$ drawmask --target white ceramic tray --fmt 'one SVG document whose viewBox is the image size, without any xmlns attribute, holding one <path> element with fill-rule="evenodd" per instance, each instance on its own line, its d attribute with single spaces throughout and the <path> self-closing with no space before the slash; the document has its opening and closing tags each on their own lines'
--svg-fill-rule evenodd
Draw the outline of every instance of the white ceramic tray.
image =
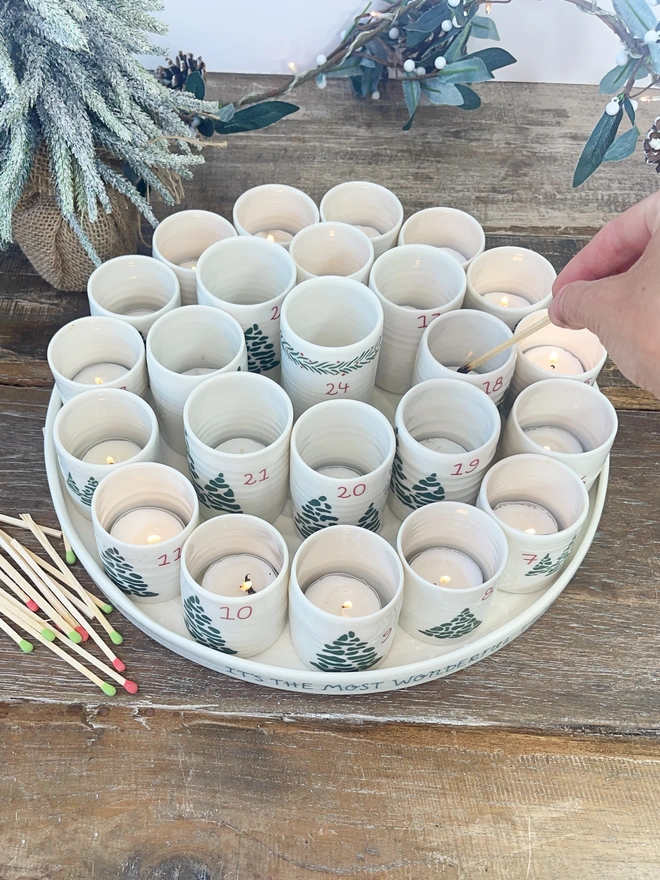
<svg viewBox="0 0 660 880">
<path fill-rule="evenodd" d="M 349 673 L 327 673 L 311 671 L 304 667 L 294 652 L 287 627 L 275 644 L 258 656 L 248 659 L 231 657 L 195 642 L 187 632 L 178 598 L 156 605 L 137 605 L 120 591 L 104 573 L 96 550 L 91 523 L 74 508 L 60 474 L 53 439 L 53 422 L 61 406 L 60 394 L 54 389 L 48 410 L 45 433 L 45 459 L 48 481 L 57 516 L 81 563 L 112 604 L 140 629 L 173 652 L 226 675 L 274 688 L 319 693 L 347 694 L 393 690 L 408 687 L 451 674 L 495 653 L 530 627 L 551 605 L 571 580 L 588 551 L 599 523 L 607 491 L 609 459 L 590 493 L 590 513 L 563 573 L 544 591 L 525 595 L 498 593 L 483 622 L 468 640 L 458 645 L 430 645 L 417 640 L 398 627 L 390 654 L 378 668 Z M 275 524 L 285 538 L 292 555 L 302 541 L 295 532 L 289 503 Z M 391 420 L 399 397 L 376 389 L 374 404 Z M 187 474 L 186 460 L 162 443 L 161 460 Z M 400 523 L 387 508 L 381 535 L 394 544 Z"/>
</svg>

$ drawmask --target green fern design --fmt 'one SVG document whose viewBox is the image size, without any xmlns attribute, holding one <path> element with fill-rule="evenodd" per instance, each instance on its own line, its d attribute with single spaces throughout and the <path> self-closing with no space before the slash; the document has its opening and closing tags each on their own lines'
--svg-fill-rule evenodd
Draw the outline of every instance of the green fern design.
<svg viewBox="0 0 660 880">
<path fill-rule="evenodd" d="M 82 491 L 78 487 L 73 478 L 71 473 L 69 472 L 66 481 L 67 485 L 74 494 L 79 497 L 82 503 L 91 507 L 92 497 L 99 483 L 95 478 L 91 477 L 88 480 L 86 485 Z"/>
<path fill-rule="evenodd" d="M 134 596 L 142 598 L 155 597 L 160 594 L 148 590 L 148 585 L 129 563 L 121 556 L 116 548 L 108 548 L 100 554 L 105 572 L 112 582 L 127 596 Z"/>
<path fill-rule="evenodd" d="M 283 336 L 281 342 L 283 354 L 294 364 L 304 370 L 318 375 L 343 376 L 362 368 L 375 360 L 379 353 L 381 345 L 381 339 L 368 349 L 349 361 L 338 361 L 333 363 L 311 360 L 302 353 L 297 351 Z"/>
<path fill-rule="evenodd" d="M 376 650 L 366 642 L 360 640 L 354 632 L 350 631 L 323 647 L 323 652 L 317 653 L 315 661 L 311 661 L 311 665 L 324 672 L 351 672 L 365 670 L 373 666 L 382 659 L 376 654 Z"/>
<path fill-rule="evenodd" d="M 359 527 L 365 528 L 374 532 L 379 532 L 381 525 L 379 511 L 372 502 L 357 523 Z"/>
<path fill-rule="evenodd" d="M 188 596 L 183 603 L 183 611 L 186 627 L 196 641 L 208 647 L 226 654 L 234 655 L 238 653 L 228 647 L 220 631 L 213 626 L 211 618 L 205 614 L 199 598 L 195 596 Z"/>
<path fill-rule="evenodd" d="M 248 362 L 248 371 L 256 373 L 262 373 L 270 371 L 280 364 L 279 353 L 276 349 L 274 343 L 269 342 L 269 337 L 262 332 L 256 323 L 244 331 L 247 348 Z"/>
<path fill-rule="evenodd" d="M 200 478 L 195 468 L 194 462 L 188 451 L 188 465 L 192 482 L 200 503 L 208 508 L 233 513 L 243 513 L 240 505 L 236 502 L 234 493 L 230 486 L 225 481 L 224 474 L 220 473 L 213 479 L 209 481 L 202 487 Z"/>
<path fill-rule="evenodd" d="M 547 554 L 529 571 L 524 576 L 529 577 L 541 575 L 548 577 L 558 572 L 563 566 L 570 554 L 577 538 L 576 535 L 569 545 L 559 556 L 553 563 L 551 555 Z"/>
<path fill-rule="evenodd" d="M 469 608 L 465 608 L 462 612 L 450 621 L 439 626 L 426 630 L 420 630 L 421 633 L 427 636 L 439 639 L 445 639 L 458 638 L 468 634 L 481 625 L 482 621 L 479 620 L 470 612 Z"/>
<path fill-rule="evenodd" d="M 306 538 L 323 528 L 336 524 L 339 518 L 332 514 L 332 507 L 325 495 L 309 500 L 302 508 L 300 513 L 296 513 L 294 520 L 296 527 L 303 538 Z"/>
</svg>

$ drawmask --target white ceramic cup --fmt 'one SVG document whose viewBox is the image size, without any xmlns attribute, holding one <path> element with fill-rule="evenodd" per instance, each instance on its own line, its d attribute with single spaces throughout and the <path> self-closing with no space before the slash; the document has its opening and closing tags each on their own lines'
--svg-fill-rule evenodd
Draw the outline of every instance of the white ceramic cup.
<svg viewBox="0 0 660 880">
<path fill-rule="evenodd" d="M 277 384 L 262 376 L 243 372 L 231 372 L 211 377 L 197 387 L 187 399 L 183 414 L 190 472 L 201 504 L 202 515 L 206 518 L 224 513 L 247 513 L 272 522 L 279 516 L 287 500 L 289 479 L 289 443 L 293 420 L 293 409 L 288 396 Z M 221 451 L 216 448 L 229 442 Z"/>
<path fill-rule="evenodd" d="M 211 375 L 220 373 L 247 370 L 247 351 L 242 328 L 232 316 L 221 310 L 206 306 L 193 305 L 183 310 L 165 315 L 154 324 L 147 337 L 146 352 L 151 391 L 163 435 L 169 445 L 182 455 L 186 454 L 183 424 L 183 407 L 190 393 Z"/>
<path fill-rule="evenodd" d="M 332 222 L 336 221 L 366 228 L 374 248 L 375 257 L 378 257 L 387 250 L 395 246 L 403 221 L 403 208 L 400 201 L 394 193 L 379 184 L 365 181 L 350 181 L 339 184 L 328 191 L 323 198 L 320 205 L 320 215 L 323 222 Z"/>
<path fill-rule="evenodd" d="M 294 263 L 287 251 L 259 238 L 242 236 L 219 242 L 207 249 L 198 262 L 197 270 L 198 298 L 199 304 L 219 308 L 233 316 L 242 327 L 246 339 L 249 370 L 279 380 L 280 350 L 279 343 L 281 310 L 285 298 L 296 282 L 296 271 Z"/>
<path fill-rule="evenodd" d="M 401 394 L 411 388 L 415 358 L 423 333 L 433 320 L 444 313 L 461 308 L 466 288 L 465 272 L 455 259 L 438 249 L 427 245 L 404 245 L 387 252 L 377 259 L 371 271 L 369 286 L 377 295 L 383 308 L 384 316 L 383 341 L 379 358 L 376 384 L 388 391 Z"/>
<path fill-rule="evenodd" d="M 522 390 L 535 382 L 558 378 L 569 379 L 590 385 L 594 384 L 607 359 L 607 352 L 597 336 L 586 329 L 574 330 L 560 328 L 554 325 L 548 325 L 522 341 L 518 346 L 519 351 L 511 387 L 513 396 L 519 394 Z M 545 369 L 531 362 L 525 353 L 533 349 L 547 346 L 565 351 L 577 359 L 576 372 L 571 374 L 562 371 L 561 367 L 555 370 Z M 527 317 L 519 323 L 516 333 L 521 333 L 538 320 L 547 315 L 547 309 Z"/>
<path fill-rule="evenodd" d="M 485 364 L 468 374 L 458 374 L 456 369 L 466 365 L 470 360 L 510 339 L 512 335 L 511 330 L 499 319 L 483 311 L 463 309 L 449 312 L 434 320 L 424 332 L 419 345 L 414 367 L 413 384 L 436 378 L 456 378 L 482 389 L 497 406 L 501 402 L 511 383 L 516 361 L 517 346 L 512 347 L 488 360 Z"/>
<path fill-rule="evenodd" d="M 403 565 L 405 578 L 404 599 L 400 621 L 402 628 L 421 641 L 438 645 L 452 645 L 465 640 L 480 626 L 493 599 L 508 558 L 508 546 L 504 532 L 497 522 L 482 511 L 469 505 L 449 502 L 441 502 L 428 505 L 413 512 L 400 527 L 397 539 L 397 549 Z M 480 570 L 482 581 L 474 585 L 452 586 L 452 578 L 443 576 L 443 568 L 438 567 L 436 581 L 427 580 L 414 570 L 415 560 L 421 554 L 434 548 L 451 549 L 467 556 Z"/>
<path fill-rule="evenodd" d="M 151 327 L 158 318 L 181 305 L 179 281 L 173 270 L 163 263 L 151 257 L 138 255 L 122 255 L 104 262 L 93 271 L 88 280 L 87 291 L 91 316 L 116 317 L 130 324 L 145 337 Z"/>
<path fill-rule="evenodd" d="M 59 466 L 74 505 L 86 518 L 91 519 L 91 503 L 94 492 L 100 481 L 109 473 L 127 463 L 157 460 L 159 451 L 159 432 L 156 417 L 150 406 L 141 398 L 114 388 L 97 388 L 71 398 L 60 410 L 54 420 L 53 435 Z M 95 456 L 89 451 L 100 443 L 99 455 Z M 113 460 L 113 440 L 118 454 L 117 461 Z M 124 441 L 128 441 L 136 447 L 133 453 Z M 93 457 L 94 461 L 84 461 L 86 455 Z"/>
<path fill-rule="evenodd" d="M 578 476 L 567 465 L 546 456 L 523 454 L 504 459 L 495 464 L 483 479 L 477 503 L 478 507 L 497 519 L 506 536 L 509 547 L 509 560 L 499 585 L 501 590 L 514 593 L 535 592 L 550 585 L 563 568 L 580 531 L 586 520 L 589 509 L 589 500 L 586 488 Z M 494 511 L 495 506 L 505 502 L 526 502 L 543 507 L 556 520 L 558 531 L 551 534 L 529 533 L 513 527 L 500 519 Z"/>
<path fill-rule="evenodd" d="M 403 595 L 403 569 L 396 553 L 383 538 L 365 529 L 346 524 L 319 531 L 304 541 L 293 559 L 289 589 L 289 618 L 291 638 L 296 653 L 306 667 L 326 672 L 348 672 L 364 670 L 377 665 L 389 654 L 400 612 Z M 318 607 L 306 597 L 305 592 L 315 581 L 333 574 L 345 575 L 365 582 L 378 596 L 382 608 L 364 616 L 345 618 Z"/>
<path fill-rule="evenodd" d="M 153 604 L 168 600 L 180 594 L 181 553 L 185 542 L 197 525 L 199 516 L 198 501 L 191 482 L 178 471 L 163 464 L 145 462 L 125 465 L 107 475 L 99 484 L 92 499 L 92 521 L 97 548 L 106 574 L 122 591 L 138 603 Z M 166 540 L 141 544 L 130 543 L 110 533 L 120 517 L 132 511 L 143 508 L 165 511 L 181 520 L 182 530 Z"/>
<path fill-rule="evenodd" d="M 503 436 L 502 455 L 507 456 L 525 453 L 543 454 L 567 464 L 582 479 L 587 489 L 591 488 L 606 461 L 617 433 L 618 423 L 616 411 L 608 399 L 596 388 L 566 379 L 550 379 L 533 384 L 522 391 L 513 404 Z M 585 451 L 571 452 L 575 439 Z M 550 426 L 550 431 L 544 433 L 533 430 Z M 530 429 L 534 431 L 530 436 L 525 431 Z"/>
<path fill-rule="evenodd" d="M 186 210 L 175 213 L 160 222 L 153 234 L 152 249 L 153 257 L 163 262 L 174 271 L 179 281 L 182 305 L 191 305 L 197 301 L 196 263 L 203 252 L 217 241 L 236 236 L 237 232 L 229 221 L 214 212 L 199 210 Z"/>
<path fill-rule="evenodd" d="M 425 244 L 445 250 L 466 269 L 474 258 L 485 250 L 485 234 L 483 228 L 472 215 L 457 209 L 446 207 L 431 207 L 415 213 L 404 222 L 398 241 L 398 245 Z"/>
<path fill-rule="evenodd" d="M 394 514 L 402 521 L 413 510 L 436 501 L 460 501 L 472 504 L 476 499 L 481 481 L 495 454 L 501 428 L 500 416 L 494 403 L 477 388 L 456 379 L 433 379 L 415 386 L 401 399 L 395 414 L 395 428 L 397 444 L 388 503 Z"/>
<path fill-rule="evenodd" d="M 341 276 L 366 284 L 374 258 L 374 248 L 371 240 L 366 234 L 350 224 L 335 222 L 325 222 L 303 228 L 294 238 L 290 246 L 290 252 L 296 264 L 298 283 L 320 276 Z"/>
<path fill-rule="evenodd" d="M 281 324 L 282 384 L 292 400 L 296 416 L 315 404 L 326 400 L 355 399 L 371 404 L 383 331 L 383 310 L 376 295 L 364 285 L 352 280 L 338 277 L 327 277 L 307 280 L 296 287 L 284 301 Z"/>
<path fill-rule="evenodd" d="M 382 413 L 365 403 L 351 400 L 338 400 L 317 404 L 301 415 L 293 430 L 291 440 L 291 466 L 290 483 L 295 525 L 303 538 L 322 528 L 340 523 L 356 525 L 379 532 L 387 498 L 391 469 L 395 451 L 395 436 L 389 421 Z"/>
<path fill-rule="evenodd" d="M 467 270 L 467 289 L 464 303 L 467 308 L 483 310 L 499 318 L 513 330 L 522 319 L 547 307 L 552 299 L 552 287 L 557 274 L 549 261 L 534 251 L 517 247 L 498 247 L 485 252 L 473 261 Z M 513 296 L 526 300 L 530 305 L 515 306 Z M 493 296 L 496 302 L 491 302 L 484 296 Z"/>
<path fill-rule="evenodd" d="M 121 388 L 142 396 L 147 387 L 147 375 L 144 343 L 138 331 L 128 323 L 117 318 L 103 317 L 83 317 L 66 324 L 52 337 L 47 350 L 48 364 L 64 403 L 73 397 L 100 385 L 106 388 Z M 94 371 L 87 371 L 88 367 L 98 367 L 99 380 L 104 376 L 102 365 L 125 368 L 126 372 L 114 379 L 94 381 Z M 82 382 L 75 379 L 84 370 L 89 372 L 88 381 Z"/>
<path fill-rule="evenodd" d="M 313 200 L 305 193 L 293 187 L 279 184 L 266 184 L 249 189 L 240 196 L 235 203 L 233 211 L 234 224 L 239 235 L 250 236 L 271 234 L 277 244 L 288 250 L 290 246 L 292 237 L 302 229 L 319 222 L 319 211 Z M 277 233 L 286 233 L 282 237 Z"/>
<path fill-rule="evenodd" d="M 271 525 L 258 518 L 241 514 L 229 514 L 201 524 L 191 535 L 184 546 L 181 563 L 181 593 L 184 621 L 189 632 L 197 642 L 226 654 L 251 657 L 264 651 L 279 638 L 286 624 L 289 555 L 286 543 L 278 531 Z M 278 574 L 273 581 L 253 594 L 240 596 L 224 595 L 201 586 L 204 576 L 211 566 L 224 558 L 237 555 L 253 556 L 268 564 Z"/>
</svg>

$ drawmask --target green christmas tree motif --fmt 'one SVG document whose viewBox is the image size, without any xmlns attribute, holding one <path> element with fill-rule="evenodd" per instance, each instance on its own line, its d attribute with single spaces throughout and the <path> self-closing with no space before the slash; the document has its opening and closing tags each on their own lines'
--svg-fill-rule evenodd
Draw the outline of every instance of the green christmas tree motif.
<svg viewBox="0 0 660 880">
<path fill-rule="evenodd" d="M 79 498 L 83 504 L 90 506 L 93 495 L 99 483 L 95 478 L 91 477 L 88 480 L 86 485 L 82 491 L 78 487 L 73 478 L 71 473 L 69 472 L 66 481 L 67 485 L 74 494 L 79 497 Z"/>
<path fill-rule="evenodd" d="M 427 636 L 439 639 L 459 638 L 471 632 L 483 623 L 479 620 L 470 612 L 469 608 L 466 608 L 450 621 L 439 626 L 426 630 L 420 630 L 421 633 Z"/>
<path fill-rule="evenodd" d="M 247 348 L 248 362 L 248 371 L 256 373 L 263 373 L 272 370 L 280 364 L 279 353 L 274 344 L 269 341 L 269 337 L 260 330 L 259 325 L 255 323 L 244 331 Z"/>
<path fill-rule="evenodd" d="M 226 654 L 235 655 L 237 652 L 228 647 L 220 631 L 212 625 L 212 619 L 204 613 L 202 604 L 197 596 L 188 596 L 183 603 L 183 609 L 185 624 L 190 633 L 197 642 Z"/>
<path fill-rule="evenodd" d="M 381 526 L 379 511 L 372 502 L 357 523 L 359 527 L 365 528 L 374 532 L 378 532 Z"/>
<path fill-rule="evenodd" d="M 149 590 L 148 585 L 129 563 L 121 556 L 116 548 L 109 548 L 100 553 L 105 573 L 122 592 L 128 596 L 135 596 L 140 598 L 155 597 L 160 594 Z"/>
<path fill-rule="evenodd" d="M 332 512 L 332 506 L 328 501 L 326 496 L 322 495 L 307 502 L 302 508 L 300 513 L 296 513 L 294 520 L 296 527 L 303 538 L 306 538 L 322 528 L 332 525 L 338 522 L 338 517 L 334 516 Z"/>
<path fill-rule="evenodd" d="M 444 489 L 438 480 L 435 472 L 422 479 L 412 487 L 413 499 L 416 508 L 431 503 L 445 500 Z"/>
<path fill-rule="evenodd" d="M 200 478 L 196 470 L 194 462 L 188 450 L 188 466 L 195 491 L 201 504 L 211 509 L 234 513 L 242 513 L 240 505 L 235 499 L 234 493 L 230 486 L 225 481 L 224 474 L 220 473 L 202 488 Z"/>
<path fill-rule="evenodd" d="M 382 659 L 377 654 L 375 649 L 366 642 L 362 641 L 352 630 L 328 644 L 324 644 L 323 653 L 316 653 L 316 661 L 311 661 L 311 665 L 324 672 L 351 672 L 365 670 L 373 666 Z"/>
<path fill-rule="evenodd" d="M 558 572 L 563 566 L 570 554 L 576 540 L 578 536 L 575 536 L 569 545 L 557 558 L 554 563 L 550 554 L 546 554 L 530 571 L 526 572 L 525 576 L 536 576 L 541 575 L 548 577 Z"/>
<path fill-rule="evenodd" d="M 397 448 L 394 459 L 390 484 L 391 491 L 403 504 L 413 511 L 427 504 L 445 500 L 445 493 L 443 487 L 437 478 L 437 474 L 433 473 L 421 479 L 411 487 L 403 468 L 402 460 Z"/>
<path fill-rule="evenodd" d="M 390 488 L 393 494 L 406 506 L 413 510 L 415 509 L 413 499 L 408 486 L 408 481 L 403 469 L 403 465 L 399 450 L 399 442 L 397 435 L 396 446 L 396 450 L 392 470 L 390 484 Z"/>
</svg>

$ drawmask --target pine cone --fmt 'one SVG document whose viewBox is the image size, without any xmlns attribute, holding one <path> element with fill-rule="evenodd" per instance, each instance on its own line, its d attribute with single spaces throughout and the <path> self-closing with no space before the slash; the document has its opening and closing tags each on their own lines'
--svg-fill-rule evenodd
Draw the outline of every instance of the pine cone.
<svg viewBox="0 0 660 880">
<path fill-rule="evenodd" d="M 660 117 L 658 117 L 648 132 L 643 145 L 647 164 L 656 165 L 656 172 L 660 173 L 660 128 L 657 126 L 660 121 Z"/>
<path fill-rule="evenodd" d="M 187 77 L 190 72 L 199 71 L 204 78 L 206 67 L 201 56 L 195 59 L 191 53 L 186 54 L 180 50 L 175 60 L 167 59 L 167 67 L 157 67 L 156 75 L 161 84 L 169 88 L 176 90 L 184 90 Z"/>
</svg>

